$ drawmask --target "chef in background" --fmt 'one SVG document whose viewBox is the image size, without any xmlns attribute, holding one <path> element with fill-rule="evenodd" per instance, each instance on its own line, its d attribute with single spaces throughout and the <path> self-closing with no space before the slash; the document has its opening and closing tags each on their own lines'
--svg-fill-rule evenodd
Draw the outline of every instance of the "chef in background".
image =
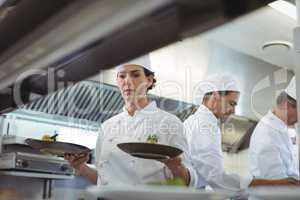
<svg viewBox="0 0 300 200">
<path fill-rule="evenodd" d="M 197 111 L 184 122 L 189 145 L 189 149 L 192 163 L 198 175 L 197 187 L 202 188 L 209 184 L 213 188 L 220 188 L 235 191 L 240 191 L 251 187 L 263 185 L 299 185 L 298 181 L 292 178 L 283 177 L 283 178 L 279 180 L 253 179 L 252 176 L 248 177 L 243 177 L 235 173 L 229 173 L 224 170 L 224 164 L 222 150 L 220 123 L 225 121 L 230 115 L 235 113 L 235 107 L 237 106 L 240 94 L 237 82 L 229 75 L 225 74 L 215 74 L 200 83 L 200 91 L 202 95 L 201 104 Z"/>
<path fill-rule="evenodd" d="M 183 124 L 177 117 L 158 108 L 155 102 L 150 100 L 147 96 L 148 91 L 154 87 L 156 80 L 153 72 L 151 68 L 149 56 L 147 55 L 134 60 L 117 67 L 117 84 L 123 98 L 125 105 L 121 113 L 109 119 L 102 124 L 102 132 L 100 133 L 96 147 L 96 165 L 97 171 L 85 165 L 86 157 L 78 158 L 70 156 L 66 157 L 74 168 L 82 175 L 88 178 L 93 182 L 99 185 L 114 184 L 135 185 L 140 184 L 159 183 L 179 177 L 185 184 L 193 186 L 197 181 L 197 177 L 195 172 L 189 163 L 188 155 L 184 153 L 184 155 L 173 160 L 165 160 L 164 163 L 154 160 L 150 160 L 133 157 L 118 148 L 116 144 L 130 142 L 147 142 L 149 139 L 160 144 L 170 145 L 179 148 L 185 152 L 188 152 L 187 141 L 185 137 Z"/>
<path fill-rule="evenodd" d="M 258 178 L 277 179 L 292 177 L 299 180 L 298 168 L 297 170 L 295 162 L 293 158 L 293 145 L 288 130 L 289 126 L 293 126 L 297 121 L 297 110 L 295 77 L 293 77 L 288 86 L 277 98 L 276 105 L 274 109 L 270 111 L 260 120 L 251 137 L 250 145 L 249 158 L 250 171 L 253 176 Z"/>
</svg>

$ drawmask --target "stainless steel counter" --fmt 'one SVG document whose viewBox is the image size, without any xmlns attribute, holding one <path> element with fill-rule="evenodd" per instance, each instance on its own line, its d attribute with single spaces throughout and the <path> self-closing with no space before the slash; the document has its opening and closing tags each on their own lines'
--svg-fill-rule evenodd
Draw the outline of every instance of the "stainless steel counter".
<svg viewBox="0 0 300 200">
<path fill-rule="evenodd" d="M 87 184 L 81 184 L 81 188 L 79 187 L 74 187 L 75 183 L 79 182 L 76 177 L 67 175 L 63 175 L 40 173 L 32 172 L 10 171 L 0 171 L 0 200 L 40 200 L 44 199 L 51 200 L 61 199 L 68 200 L 72 200 L 77 199 L 74 191 L 78 189 L 84 190 Z M 66 191 L 70 191 L 70 188 L 74 190 L 69 197 Z M 67 182 L 63 185 L 57 183 L 61 182 Z"/>
<path fill-rule="evenodd" d="M 226 191 L 212 191 L 198 190 L 184 187 L 166 186 L 104 186 L 98 187 L 94 186 L 96 187 L 91 187 L 87 189 L 86 194 L 86 200 L 95 200 L 100 199 L 107 200 L 105 199 L 114 200 L 174 200 L 224 200 L 233 197 L 234 193 Z"/>
</svg>

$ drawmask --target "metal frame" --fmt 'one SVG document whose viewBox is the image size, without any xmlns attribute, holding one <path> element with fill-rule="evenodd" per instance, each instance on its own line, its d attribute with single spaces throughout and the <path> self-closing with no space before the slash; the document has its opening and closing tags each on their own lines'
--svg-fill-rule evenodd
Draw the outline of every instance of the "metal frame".
<svg viewBox="0 0 300 200">
<path fill-rule="evenodd" d="M 295 59 L 295 63 L 296 69 L 295 67 L 296 83 L 296 96 L 298 100 L 297 103 L 297 110 L 298 118 L 300 115 L 300 87 L 298 87 L 300 84 L 300 54 L 299 56 L 300 52 L 300 0 L 296 0 L 297 16 L 297 26 L 294 30 L 294 41 Z M 297 126 L 297 130 L 298 138 L 300 138 L 300 124 L 298 121 Z M 300 146 L 298 141 L 298 143 L 299 155 L 300 157 Z M 298 160 L 299 164 L 299 174 L 300 172 L 300 159 Z"/>
</svg>

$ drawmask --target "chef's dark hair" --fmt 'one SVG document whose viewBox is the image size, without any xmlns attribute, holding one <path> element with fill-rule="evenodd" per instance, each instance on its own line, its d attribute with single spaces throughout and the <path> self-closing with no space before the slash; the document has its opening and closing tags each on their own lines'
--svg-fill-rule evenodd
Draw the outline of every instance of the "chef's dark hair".
<svg viewBox="0 0 300 200">
<path fill-rule="evenodd" d="M 147 88 L 147 92 L 148 91 L 154 88 L 157 81 L 155 77 L 155 76 L 154 72 L 151 71 L 145 68 L 143 68 L 144 72 L 146 77 L 148 77 L 152 75 L 153 77 L 153 82 L 151 86 Z"/>
<path fill-rule="evenodd" d="M 213 94 L 213 92 L 209 92 L 205 94 L 203 98 L 203 101 L 201 102 L 206 102 Z M 226 96 L 230 94 L 232 92 L 238 92 L 236 91 L 219 91 L 217 92 L 221 95 L 219 96 Z"/>
<path fill-rule="evenodd" d="M 282 103 L 286 101 L 290 102 L 290 104 L 295 105 L 297 105 L 297 101 L 293 98 L 288 95 L 284 90 L 283 92 L 281 92 L 278 96 L 276 100 L 277 106 L 281 105 Z"/>
</svg>

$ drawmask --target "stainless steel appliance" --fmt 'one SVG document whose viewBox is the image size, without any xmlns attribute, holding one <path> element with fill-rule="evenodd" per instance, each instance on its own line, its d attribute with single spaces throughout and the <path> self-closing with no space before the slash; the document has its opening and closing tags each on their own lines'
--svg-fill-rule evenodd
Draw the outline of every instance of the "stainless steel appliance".
<svg viewBox="0 0 300 200">
<path fill-rule="evenodd" d="M 12 152 L 8 153 L 2 153 L 0 156 L 0 170 L 11 170 L 37 172 L 56 174 L 60 174 L 71 175 L 73 174 L 73 170 L 72 167 L 68 164 L 69 163 L 61 158 L 60 158 L 52 156 L 48 156 L 29 153 L 17 152 Z"/>
<path fill-rule="evenodd" d="M 33 172 L 53 174 L 69 175 L 73 175 L 74 171 L 67 161 L 60 157 L 49 155 L 45 155 L 38 152 L 32 149 L 24 143 L 24 138 L 19 137 L 15 136 L 3 136 L 2 141 L 2 147 L 0 157 L 0 170 L 3 171 L 8 171 L 6 170 L 15 171 Z"/>
</svg>

